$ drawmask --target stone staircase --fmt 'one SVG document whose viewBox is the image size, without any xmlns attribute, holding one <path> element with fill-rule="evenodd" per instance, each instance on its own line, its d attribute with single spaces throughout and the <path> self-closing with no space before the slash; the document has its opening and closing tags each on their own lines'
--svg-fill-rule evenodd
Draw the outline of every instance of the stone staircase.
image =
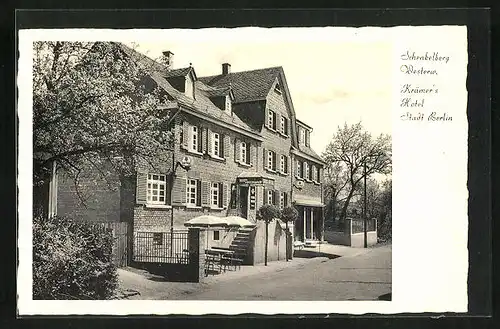
<svg viewBox="0 0 500 329">
<path fill-rule="evenodd" d="M 256 227 L 244 227 L 239 229 L 237 234 L 231 243 L 229 247 L 230 250 L 234 251 L 234 255 L 235 257 L 243 260 L 246 257 L 251 244 L 251 236 Z"/>
</svg>

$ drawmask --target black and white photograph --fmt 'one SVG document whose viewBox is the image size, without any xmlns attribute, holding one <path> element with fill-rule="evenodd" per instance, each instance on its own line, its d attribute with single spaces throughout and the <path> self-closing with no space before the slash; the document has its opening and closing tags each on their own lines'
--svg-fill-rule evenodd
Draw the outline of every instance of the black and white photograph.
<svg viewBox="0 0 500 329">
<path fill-rule="evenodd" d="M 34 34 L 29 45 L 31 104 L 32 161 L 31 174 L 32 203 L 30 228 L 31 234 L 31 301 L 213 301 L 212 313 L 217 301 L 328 302 L 376 302 L 383 306 L 393 302 L 393 254 L 393 240 L 427 239 L 412 232 L 413 220 L 428 211 L 438 216 L 437 201 L 429 201 L 427 210 L 407 208 L 424 186 L 410 170 L 429 170 L 430 163 L 418 156 L 422 150 L 410 134 L 428 124 L 422 145 L 435 137 L 435 126 L 462 125 L 462 112 L 443 111 L 441 98 L 455 91 L 453 83 L 444 87 L 447 77 L 435 74 L 459 58 L 462 48 L 448 52 L 396 44 L 395 29 L 317 28 L 266 29 L 252 27 L 228 29 L 125 31 L 108 34 L 88 30 L 85 36 Z M 468 200 L 461 176 L 467 162 L 460 150 L 450 153 L 435 170 L 454 160 L 456 166 L 445 179 L 459 185 L 444 203 Z M 404 232 L 393 230 L 393 202 L 395 217 L 405 224 Z M 452 216 L 455 221 L 467 220 L 467 212 Z M 458 238 L 436 253 L 458 246 Z M 465 79 L 457 70 L 455 82 L 460 85 Z M 467 97 L 464 84 L 462 96 L 454 98 L 457 103 Z M 430 235 L 436 234 L 431 227 L 419 227 Z M 402 192 L 402 187 L 414 190 L 409 196 Z M 393 177 L 398 195 L 392 195 Z"/>
</svg>

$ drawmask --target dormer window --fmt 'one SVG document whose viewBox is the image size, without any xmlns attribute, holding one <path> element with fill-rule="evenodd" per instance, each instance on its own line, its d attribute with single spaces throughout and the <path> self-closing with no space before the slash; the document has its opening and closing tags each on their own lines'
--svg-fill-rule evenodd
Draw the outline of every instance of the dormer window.
<svg viewBox="0 0 500 329">
<path fill-rule="evenodd" d="M 185 79 L 185 95 L 189 97 L 194 99 L 194 83 L 191 77 L 188 74 Z"/>
<path fill-rule="evenodd" d="M 301 144 L 305 144 L 306 134 L 306 132 L 304 128 L 299 128 L 299 133 L 300 131 L 299 138 L 299 143 Z"/>
<path fill-rule="evenodd" d="M 232 103 L 231 98 L 229 95 L 226 95 L 225 98 L 225 110 L 226 112 L 231 113 L 231 107 Z"/>
</svg>

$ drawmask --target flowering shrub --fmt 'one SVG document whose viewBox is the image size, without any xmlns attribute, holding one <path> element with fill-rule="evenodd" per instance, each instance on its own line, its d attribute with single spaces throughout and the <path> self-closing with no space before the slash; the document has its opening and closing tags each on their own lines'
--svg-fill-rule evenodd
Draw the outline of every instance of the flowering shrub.
<svg viewBox="0 0 500 329">
<path fill-rule="evenodd" d="M 37 215 L 33 222 L 33 299 L 108 299 L 113 296 L 114 292 L 118 285 L 116 266 L 112 262 L 112 250 L 113 240 L 111 232 L 106 230 L 98 225 L 86 222 L 79 222 L 63 217 L 54 217 L 47 219 Z"/>
</svg>

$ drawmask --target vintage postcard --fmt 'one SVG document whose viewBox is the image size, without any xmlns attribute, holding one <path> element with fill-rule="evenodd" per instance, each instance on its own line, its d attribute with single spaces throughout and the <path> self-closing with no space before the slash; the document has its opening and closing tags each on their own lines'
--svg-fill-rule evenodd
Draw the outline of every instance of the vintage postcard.
<svg viewBox="0 0 500 329">
<path fill-rule="evenodd" d="M 58 314 L 263 314 L 449 312 L 467 312 L 468 229 L 467 150 L 467 30 L 465 26 L 403 26 L 352 28 L 343 27 L 126 30 L 73 29 L 19 31 L 18 115 L 19 121 L 19 224 L 18 310 L 20 315 Z"/>
</svg>

